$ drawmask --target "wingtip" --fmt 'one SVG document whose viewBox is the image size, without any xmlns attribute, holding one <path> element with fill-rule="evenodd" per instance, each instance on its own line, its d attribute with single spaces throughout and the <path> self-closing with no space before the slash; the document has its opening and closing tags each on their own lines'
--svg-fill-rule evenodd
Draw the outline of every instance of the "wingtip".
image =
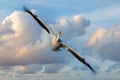
<svg viewBox="0 0 120 80">
<path fill-rule="evenodd" d="M 90 66 L 91 67 L 89 67 L 91 71 L 95 74 L 97 74 L 97 71 Z"/>
<path fill-rule="evenodd" d="M 97 73 L 90 64 L 85 61 L 84 64 L 89 67 L 89 68 L 95 75 Z"/>
<path fill-rule="evenodd" d="M 95 74 L 99 73 L 95 70 L 92 72 Z"/>
<path fill-rule="evenodd" d="M 26 12 L 30 12 L 30 10 L 25 6 L 23 6 L 23 10 Z"/>
<path fill-rule="evenodd" d="M 94 74 L 98 74 L 97 73 L 93 68 L 92 71 Z"/>
<path fill-rule="evenodd" d="M 91 71 L 95 74 L 98 73 L 91 67 L 90 66 Z"/>
</svg>

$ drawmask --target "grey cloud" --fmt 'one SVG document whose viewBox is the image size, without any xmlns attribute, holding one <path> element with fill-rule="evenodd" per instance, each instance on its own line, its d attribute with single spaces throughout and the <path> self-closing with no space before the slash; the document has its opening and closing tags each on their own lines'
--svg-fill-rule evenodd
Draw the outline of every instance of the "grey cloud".
<svg viewBox="0 0 120 80">
<path fill-rule="evenodd" d="M 115 63 L 117 64 L 114 64 L 107 69 L 107 70 L 105 71 L 109 73 L 114 72 L 118 73 L 120 69 L 120 63 Z"/>
<path fill-rule="evenodd" d="M 120 58 L 118 57 L 120 54 L 119 55 L 120 50 L 119 47 L 120 47 L 119 43 L 117 44 L 113 42 L 114 43 L 110 43 L 101 47 L 100 48 L 98 51 L 98 52 L 102 59 L 107 59 L 116 61 L 120 61 Z"/>
<path fill-rule="evenodd" d="M 10 70 L 15 70 L 15 74 L 34 74 L 42 69 L 41 65 L 45 65 L 45 69 L 44 69 L 43 73 L 56 73 L 62 70 L 65 65 L 69 62 L 71 57 L 69 55 L 62 51 L 60 52 L 52 52 L 51 48 L 50 47 L 50 38 L 48 34 L 34 21 L 32 17 L 27 14 L 24 13 L 19 11 L 15 11 L 9 16 L 1 22 L 0 27 L 0 66 L 12 66 L 6 70 L 12 71 Z M 90 24 L 89 20 L 85 19 L 83 16 L 79 15 L 75 15 L 70 19 L 63 18 L 62 21 L 58 20 L 59 21 L 54 24 L 52 24 L 50 25 L 52 29 L 56 32 L 58 30 L 54 28 L 56 27 L 62 31 L 65 39 L 67 39 L 65 40 L 76 38 L 74 37 L 80 36 L 85 34 L 85 28 L 90 25 Z M 32 64 L 36 64 L 37 65 L 32 65 Z M 8 75 L 10 74 L 9 72 Z M 71 38 L 72 36 L 73 38 Z"/>
<path fill-rule="evenodd" d="M 94 52 L 98 53 L 98 54 L 102 59 L 103 60 L 111 60 L 115 61 L 120 62 L 120 57 L 119 59 L 120 53 L 119 55 L 120 49 L 120 24 L 117 25 L 117 26 L 107 29 L 102 28 L 104 29 L 98 29 L 98 31 L 96 31 L 96 32 L 91 38 L 89 42 L 89 43 L 93 44 L 92 45 L 88 47 L 92 47 L 92 49 L 96 49 L 96 51 Z"/>
<path fill-rule="evenodd" d="M 79 66 L 75 66 L 71 69 L 74 71 L 76 71 L 80 70 L 80 67 Z"/>
<path fill-rule="evenodd" d="M 50 50 L 49 35 L 44 31 L 42 31 L 42 29 L 32 18 L 32 17 L 24 13 L 19 11 L 16 11 L 14 12 L 4 20 L 3 21 L 1 24 L 2 25 L 0 29 L 0 31 L 4 31 L 1 33 L 0 34 L 0 64 L 1 66 L 12 65 L 19 65 L 36 64 L 42 64 L 59 63 L 63 63 L 67 62 L 65 55 L 55 54 Z M 9 33 L 8 34 L 9 30 L 11 30 L 14 32 Z"/>
<path fill-rule="evenodd" d="M 45 65 L 45 68 L 44 73 L 56 73 L 60 71 L 65 65 L 66 64 L 59 64 L 55 63 L 57 64 L 51 64 Z"/>
<path fill-rule="evenodd" d="M 0 69 L 3 70 L 7 70 L 11 69 L 11 66 L 3 66 L 5 67 L 1 66 Z"/>
<path fill-rule="evenodd" d="M 81 69 L 83 71 L 85 71 L 89 70 L 86 66 L 82 66 Z"/>
<path fill-rule="evenodd" d="M 116 73 L 120 73 L 120 69 L 119 71 Z"/>
<path fill-rule="evenodd" d="M 9 20 L 5 21 L 4 22 L 0 24 L 0 33 L 1 35 L 6 34 L 10 34 L 15 32 L 11 29 L 10 25 L 11 26 L 12 26 L 12 22 Z"/>
<path fill-rule="evenodd" d="M 32 64 L 34 65 L 21 66 L 16 66 L 13 68 L 13 72 L 14 70 L 16 74 L 21 74 L 19 75 L 26 74 L 35 74 L 42 70 L 43 69 L 42 65 L 36 65 Z"/>
</svg>

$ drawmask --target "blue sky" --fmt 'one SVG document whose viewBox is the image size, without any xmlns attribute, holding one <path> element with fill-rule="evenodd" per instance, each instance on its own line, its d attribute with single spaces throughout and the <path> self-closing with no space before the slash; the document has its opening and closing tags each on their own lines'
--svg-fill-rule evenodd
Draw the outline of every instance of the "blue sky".
<svg viewBox="0 0 120 80">
<path fill-rule="evenodd" d="M 118 0 L 71 0 L 67 1 L 63 0 L 55 1 L 57 0 L 10 0 L 4 1 L 6 0 L 0 0 L 0 11 L 1 15 L 0 20 L 0 80 L 15 80 L 19 79 L 24 80 L 28 79 L 29 80 L 67 80 L 119 80 L 120 78 L 120 50 L 120 15 L 119 17 L 120 11 L 120 1 Z M 60 52 L 52 52 L 50 46 L 50 38 L 46 31 L 41 28 L 33 19 L 29 14 L 25 13 L 22 9 L 23 5 L 27 7 L 44 20 L 47 25 L 52 28 L 55 33 L 59 30 L 63 31 L 61 37 L 64 42 L 72 47 L 83 55 L 86 59 L 93 67 L 97 72 L 95 75 L 84 65 L 77 60 L 68 52 L 64 50 Z"/>
</svg>

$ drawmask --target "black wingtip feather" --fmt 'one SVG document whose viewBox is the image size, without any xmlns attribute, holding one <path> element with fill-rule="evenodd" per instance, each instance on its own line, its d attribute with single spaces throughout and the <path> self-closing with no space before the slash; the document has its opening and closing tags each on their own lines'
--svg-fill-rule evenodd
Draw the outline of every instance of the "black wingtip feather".
<svg viewBox="0 0 120 80">
<path fill-rule="evenodd" d="M 89 67 L 91 71 L 95 74 L 98 73 L 90 66 L 91 65 L 85 62 L 84 64 Z"/>
<path fill-rule="evenodd" d="M 30 13 L 30 11 L 27 7 L 23 6 L 23 10 L 26 12 Z"/>
</svg>

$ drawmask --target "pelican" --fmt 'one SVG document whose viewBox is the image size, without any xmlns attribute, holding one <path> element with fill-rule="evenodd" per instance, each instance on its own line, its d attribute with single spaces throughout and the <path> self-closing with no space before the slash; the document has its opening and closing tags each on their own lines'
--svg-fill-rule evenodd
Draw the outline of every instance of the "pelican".
<svg viewBox="0 0 120 80">
<path fill-rule="evenodd" d="M 94 74 L 95 72 L 95 71 L 91 66 L 85 59 L 85 58 L 81 56 L 78 52 L 69 46 L 65 44 L 64 43 L 60 38 L 61 34 L 62 34 L 61 31 L 58 31 L 57 36 L 55 35 L 51 28 L 46 25 L 41 19 L 36 16 L 38 15 L 33 14 L 28 8 L 24 7 L 23 6 L 23 10 L 31 15 L 35 20 L 36 21 L 37 21 L 40 26 L 44 29 L 45 29 L 52 39 L 51 43 L 52 51 L 60 51 L 62 47 L 63 48 L 66 49 L 68 51 L 81 62 L 87 66 Z"/>
</svg>

